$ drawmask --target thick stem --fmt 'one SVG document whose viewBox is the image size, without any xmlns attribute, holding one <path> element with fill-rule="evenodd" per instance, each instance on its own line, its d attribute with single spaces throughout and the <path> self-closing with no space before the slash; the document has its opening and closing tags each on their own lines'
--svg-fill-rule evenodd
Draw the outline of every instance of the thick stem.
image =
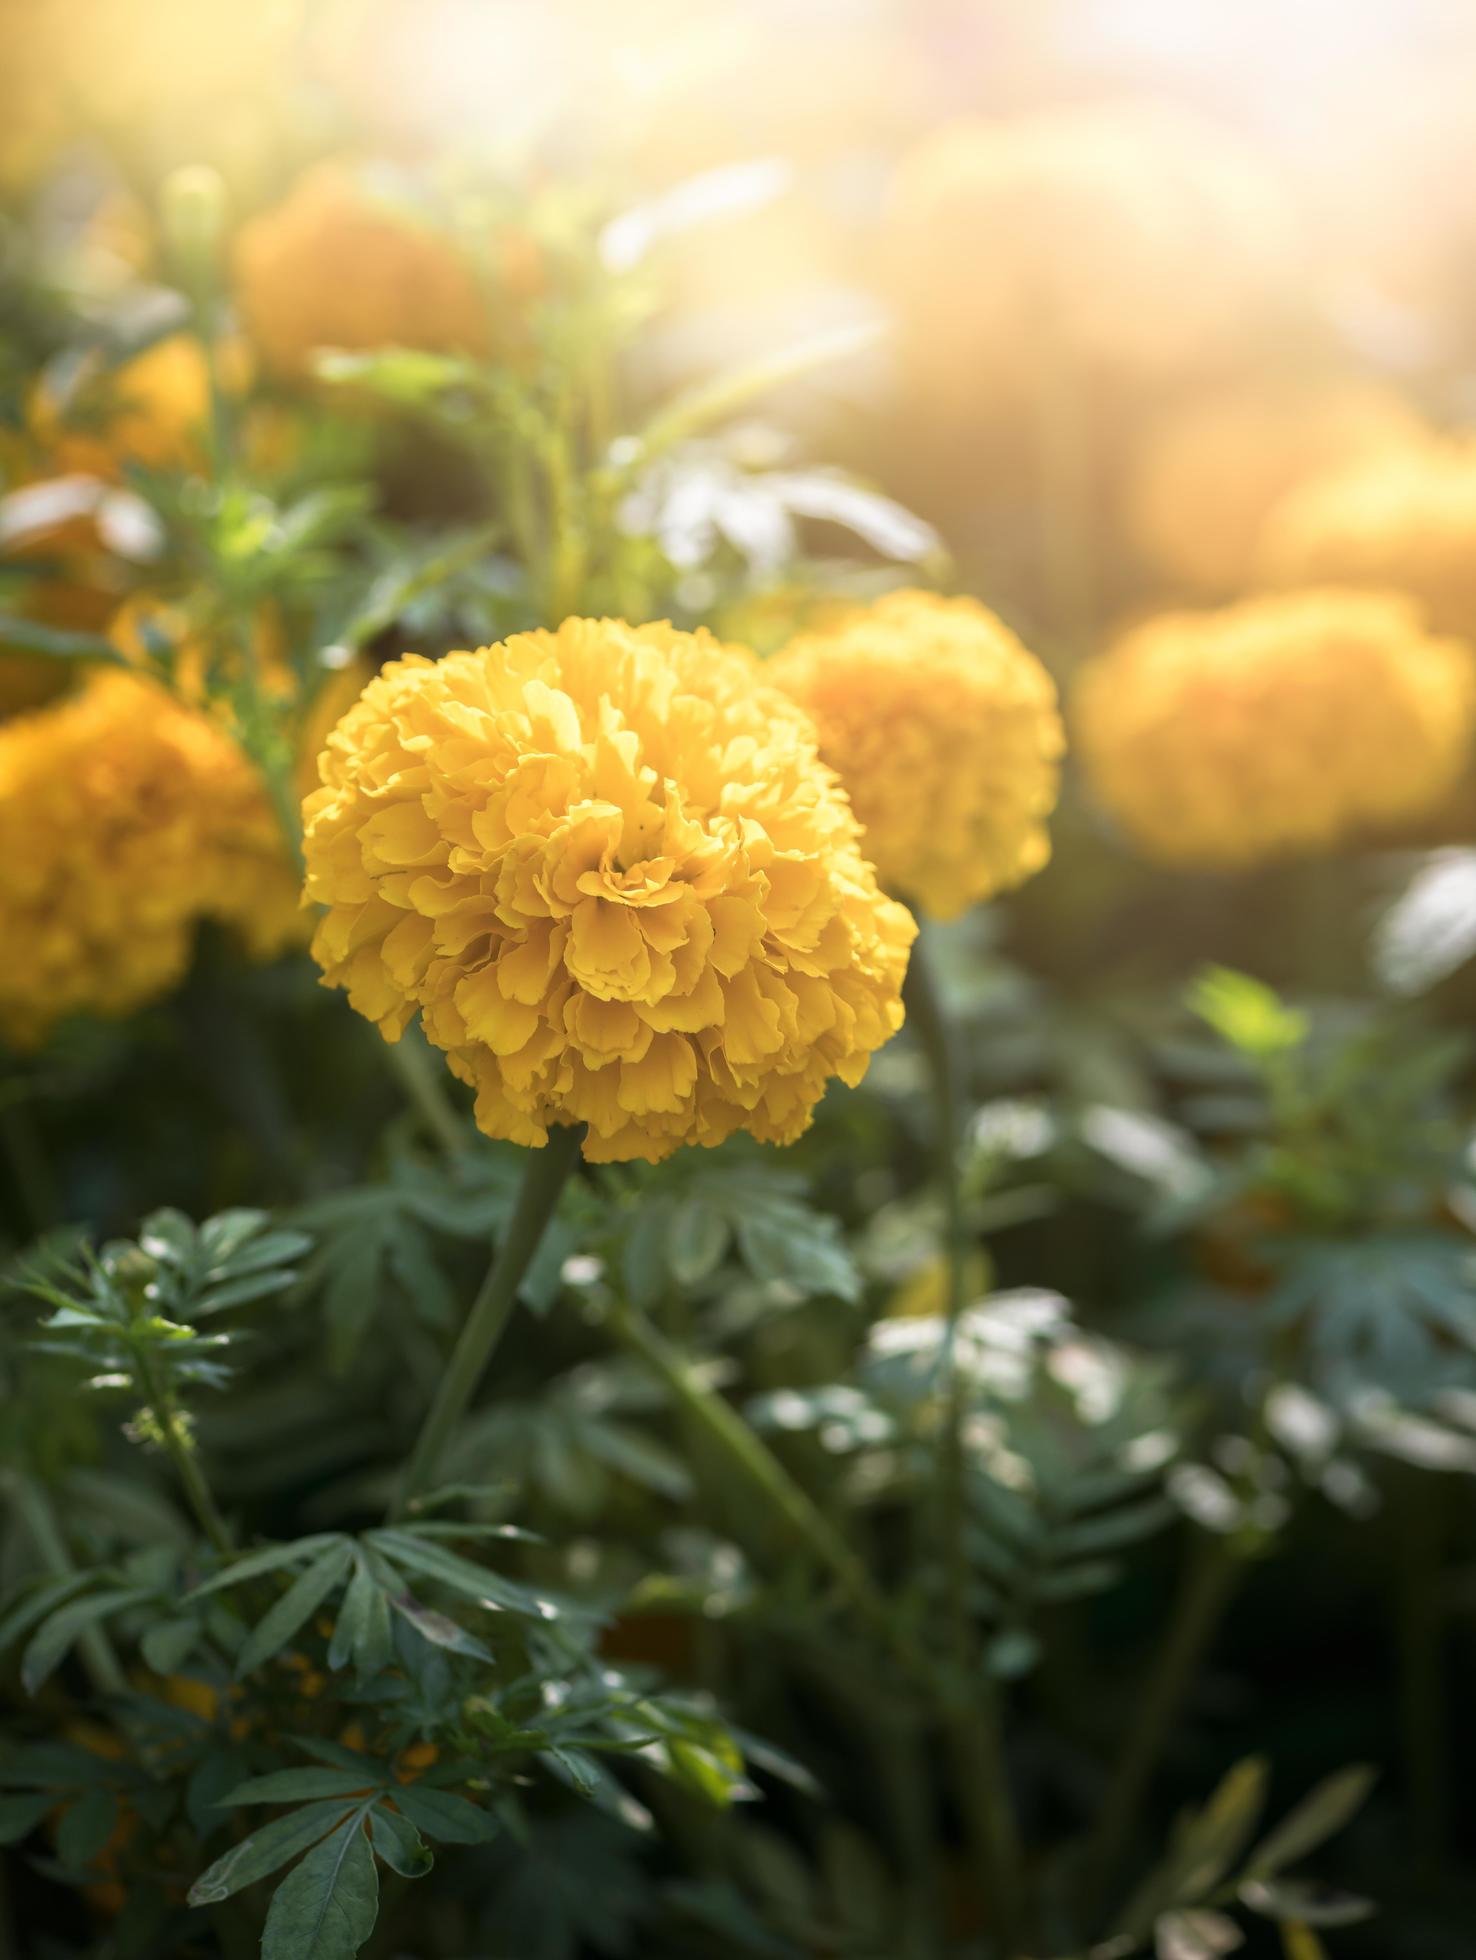
<svg viewBox="0 0 1476 1960">
<path fill-rule="evenodd" d="M 539 1246 L 565 1184 L 579 1157 L 584 1127 L 554 1127 L 544 1148 L 530 1151 L 514 1212 L 456 1343 L 408 1463 L 392 1513 L 402 1517 L 413 1499 L 430 1488 L 449 1437 L 468 1407 L 488 1361 L 512 1315 L 521 1282 Z"/>
<path fill-rule="evenodd" d="M 4 1477 L 4 1487 L 33 1544 L 42 1567 L 53 1579 L 67 1578 L 77 1570 L 45 1490 L 36 1480 L 16 1472 Z M 125 1675 L 105 1629 L 95 1624 L 84 1629 L 78 1638 L 78 1653 L 95 1688 L 102 1695 L 122 1695 L 127 1687 Z"/>
<path fill-rule="evenodd" d="M 946 1578 L 951 1660 L 957 1686 L 942 1710 L 964 1821 L 990 1891 L 992 1916 L 1003 1945 L 1009 1950 L 1019 1926 L 1022 1852 L 1003 1747 L 997 1689 L 983 1664 L 969 1600 L 964 1427 L 967 1411 L 967 1384 L 957 1364 L 957 1324 L 966 1304 L 968 1240 L 961 1179 L 961 1120 L 960 1071 L 956 1048 L 929 957 L 925 932 L 919 931 L 903 988 L 907 1016 L 928 1061 L 933 1100 L 937 1185 L 944 1209 L 948 1323 L 943 1347 L 944 1407 L 939 1455 L 940 1543 Z"/>
<path fill-rule="evenodd" d="M 1141 1808 L 1171 1730 L 1239 1578 L 1244 1559 L 1232 1537 L 1218 1537 L 1209 1543 L 1183 1586 L 1150 1675 L 1145 1696 L 1097 1814 L 1097 1821 L 1088 1841 L 1083 1868 L 1085 1904 L 1090 1912 L 1104 1902 L 1122 1854 L 1134 1836 Z"/>
<path fill-rule="evenodd" d="M 146 1347 L 140 1346 L 134 1350 L 139 1373 L 150 1404 L 150 1410 L 191 1512 L 219 1555 L 226 1559 L 236 1556 L 235 1542 L 219 1511 L 199 1465 L 197 1454 L 172 1392 L 160 1376 Z"/>
</svg>

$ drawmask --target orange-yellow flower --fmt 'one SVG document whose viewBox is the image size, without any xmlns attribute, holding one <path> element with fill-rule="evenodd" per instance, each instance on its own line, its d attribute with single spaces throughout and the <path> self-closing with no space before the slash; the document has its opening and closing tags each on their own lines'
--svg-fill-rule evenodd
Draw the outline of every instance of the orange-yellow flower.
<svg viewBox="0 0 1476 1960">
<path fill-rule="evenodd" d="M 1125 486 L 1126 522 L 1132 541 L 1154 573 L 1189 592 L 1213 600 L 1235 596 L 1250 582 L 1258 539 L 1268 513 L 1285 494 L 1315 476 L 1416 444 L 1424 437 L 1424 425 L 1396 392 L 1369 381 L 1349 380 L 1311 387 L 1243 382 L 1215 388 L 1166 411 L 1150 429 Z"/>
<path fill-rule="evenodd" d="M 992 614 L 973 600 L 905 591 L 853 612 L 830 630 L 799 637 L 770 662 L 766 671 L 814 716 L 823 757 L 838 772 L 864 828 L 864 846 L 884 887 L 940 918 L 956 917 L 970 905 L 1024 881 L 1046 864 L 1050 847 L 1045 822 L 1056 802 L 1063 737 L 1053 681 L 1039 661 Z"/>
<path fill-rule="evenodd" d="M 1075 378 L 1161 376 L 1194 369 L 1219 356 L 1266 310 L 1288 261 L 1288 224 L 1277 186 L 1232 135 L 1185 112 L 1159 104 L 1119 102 L 953 124 L 930 136 L 903 162 L 894 187 L 884 238 L 886 282 L 897 308 L 908 372 L 924 396 L 957 412 L 1019 401 L 1021 389 L 1072 385 Z"/>
<path fill-rule="evenodd" d="M 204 352 L 195 337 L 182 333 L 165 337 L 113 368 L 88 359 L 77 372 L 68 372 L 64 389 L 58 386 L 56 370 L 44 375 L 32 391 L 27 407 L 29 427 L 53 474 L 73 473 L 115 480 L 129 463 L 159 470 L 198 468 L 210 419 L 210 379 Z M 243 349 L 233 344 L 225 353 L 223 382 L 235 390 L 244 385 L 246 364 Z"/>
<path fill-rule="evenodd" d="M 169 990 L 185 973 L 198 921 L 213 917 L 240 930 L 257 953 L 279 945 L 281 888 L 291 889 L 278 836 L 255 772 L 222 730 L 142 677 L 109 669 L 93 675 L 74 696 L 0 726 L 0 944 L 0 1033 L 15 1046 L 34 1046 L 69 1013 L 124 1015 Z"/>
<path fill-rule="evenodd" d="M 901 1021 L 900 986 L 914 927 L 905 910 L 879 893 L 847 802 L 816 754 L 812 727 L 743 650 L 665 627 L 576 619 L 433 663 L 409 654 L 373 680 L 327 741 L 320 788 L 304 804 L 309 895 L 327 905 L 313 944 L 326 978 L 393 1041 L 415 1016 L 477 1094 L 476 1119 L 487 1134 L 542 1146 L 551 1124 L 586 1124 L 590 1160 L 661 1159 L 683 1143 L 716 1144 L 740 1128 L 772 1142 L 799 1136 L 831 1076 L 853 1083 Z"/>
<path fill-rule="evenodd" d="M 364 350 L 390 346 L 445 352 L 484 353 L 490 342 L 490 318 L 473 270 L 450 241 L 402 204 L 374 194 L 348 167 L 330 162 L 310 170 L 281 203 L 244 226 L 236 247 L 236 295 L 248 333 L 268 366 L 281 375 L 299 378 L 311 373 L 314 354 L 325 348 Z"/>
<path fill-rule="evenodd" d="M 1420 601 L 1431 624 L 1441 630 L 1476 636 L 1476 441 L 1463 440 L 1409 446 L 1317 478 L 1289 494 L 1268 517 L 1259 549 L 1260 570 L 1267 581 L 1278 586 L 1326 583 L 1404 591 Z"/>
<path fill-rule="evenodd" d="M 1079 675 L 1072 704 L 1073 740 L 1099 800 L 1148 856 L 1187 865 L 1230 867 L 1330 847 L 1364 832 L 1420 817 L 1441 803 L 1467 764 L 1476 716 L 1476 658 L 1464 643 L 1430 635 L 1415 604 L 1398 595 L 1329 589 L 1255 598 L 1214 613 L 1163 615 L 1131 630 Z"/>
</svg>

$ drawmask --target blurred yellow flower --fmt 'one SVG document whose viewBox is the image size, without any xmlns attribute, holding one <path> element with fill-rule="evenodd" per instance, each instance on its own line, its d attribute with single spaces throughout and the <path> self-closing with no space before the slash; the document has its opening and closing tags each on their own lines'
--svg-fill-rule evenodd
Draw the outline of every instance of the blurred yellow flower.
<svg viewBox="0 0 1476 1960">
<path fill-rule="evenodd" d="M 1255 598 L 1213 613 L 1163 615 L 1128 631 L 1078 677 L 1072 703 L 1072 737 L 1096 796 L 1144 852 L 1164 862 L 1230 868 L 1334 845 L 1364 831 L 1417 818 L 1441 803 L 1467 764 L 1476 716 L 1476 657 L 1463 642 L 1430 636 L 1415 605 L 1399 595 L 1329 589 Z"/>
<path fill-rule="evenodd" d="M 74 1012 L 124 1015 L 173 987 L 186 970 L 197 922 L 214 918 L 239 929 L 253 952 L 264 955 L 281 945 L 283 898 L 295 885 L 256 773 L 222 731 L 144 678 L 110 669 L 94 674 L 74 696 L 0 726 L 0 941 L 8 950 L 0 969 L 0 1035 L 18 1047 L 38 1045 L 57 1021 Z"/>
<path fill-rule="evenodd" d="M 1125 491 L 1125 520 L 1130 538 L 1147 565 L 1167 581 L 1210 600 L 1232 597 L 1249 583 L 1261 526 L 1277 501 L 1302 482 L 1327 471 L 1424 440 L 1426 427 L 1395 391 L 1372 382 L 1351 379 L 1311 387 L 1240 381 L 1204 392 L 1166 411 L 1150 428 L 1130 471 Z"/>
<path fill-rule="evenodd" d="M 1158 103 L 1115 102 L 952 124 L 931 135 L 903 161 L 893 189 L 883 243 L 885 280 L 897 308 L 907 372 L 924 397 L 956 413 L 1017 402 L 1022 387 L 1050 387 L 1064 370 L 1114 378 L 1182 373 L 1221 356 L 1266 314 L 1290 261 L 1289 223 L 1278 185 L 1234 135 L 1185 111 Z"/>
<path fill-rule="evenodd" d="M 1063 737 L 1054 684 L 1043 666 L 992 614 L 973 600 L 903 590 L 852 613 L 834 628 L 799 637 L 770 662 L 766 671 L 814 716 L 823 758 L 838 772 L 864 829 L 864 844 L 883 886 L 939 918 L 956 917 L 972 904 L 1024 881 L 1047 863 L 1050 847 L 1045 822 L 1056 802 Z"/>
<path fill-rule="evenodd" d="M 159 340 L 114 368 L 92 359 L 66 372 L 65 385 L 59 385 L 57 369 L 48 370 L 33 387 L 27 405 L 29 429 L 52 474 L 79 474 L 114 480 L 128 463 L 158 470 L 199 468 L 211 413 L 209 372 L 203 350 L 193 335 L 178 333 Z M 238 342 L 224 350 L 222 381 L 237 391 L 245 384 L 247 361 Z"/>
<path fill-rule="evenodd" d="M 269 367 L 288 378 L 309 375 L 316 351 L 327 348 L 364 350 L 395 346 L 431 351 L 485 353 L 491 340 L 489 314 L 473 270 L 450 241 L 401 204 L 377 195 L 345 165 L 325 162 L 306 173 L 283 202 L 245 225 L 236 244 L 236 294 L 247 332 Z"/>
<path fill-rule="evenodd" d="M 1476 439 L 1430 443 L 1385 454 L 1311 481 L 1282 500 L 1268 517 L 1259 548 L 1259 569 L 1266 582 L 1280 586 L 1321 582 L 1404 591 L 1422 603 L 1432 627 L 1469 635 L 1476 632 Z"/>
<path fill-rule="evenodd" d="M 336 727 L 321 760 L 322 787 L 305 802 L 308 895 L 328 906 L 313 943 L 326 980 L 394 1041 L 415 1015 L 477 1094 L 476 1119 L 485 1133 L 542 1146 L 551 1124 L 589 1124 L 584 1151 L 590 1160 L 661 1159 L 684 1143 L 715 1144 L 739 1129 L 771 1142 L 797 1138 L 832 1075 L 853 1084 L 901 1021 L 900 988 L 914 926 L 904 909 L 879 893 L 848 805 L 817 756 L 809 721 L 769 685 L 747 651 L 663 627 L 569 618 L 557 631 L 520 634 L 491 649 L 392 662 Z"/>
</svg>

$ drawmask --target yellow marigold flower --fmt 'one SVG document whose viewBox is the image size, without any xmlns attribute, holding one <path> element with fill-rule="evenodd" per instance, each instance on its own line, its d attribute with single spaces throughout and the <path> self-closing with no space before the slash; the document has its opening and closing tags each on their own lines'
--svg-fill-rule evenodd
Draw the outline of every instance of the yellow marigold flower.
<svg viewBox="0 0 1476 1960">
<path fill-rule="evenodd" d="M 832 1075 L 853 1084 L 901 1021 L 900 986 L 914 927 L 905 910 L 879 893 L 845 798 L 816 754 L 812 727 L 742 649 L 664 627 L 570 618 L 556 631 L 523 633 L 487 650 L 392 662 L 339 722 L 320 761 L 322 785 L 304 804 L 309 896 L 327 905 L 313 944 L 326 978 L 393 1041 L 415 1016 L 477 1094 L 476 1121 L 487 1134 L 542 1146 L 551 1124 L 587 1124 L 586 1158 L 659 1160 L 684 1143 L 716 1144 L 740 1128 L 771 1142 L 797 1138 Z"/>
<path fill-rule="evenodd" d="M 328 163 L 307 172 L 283 203 L 246 224 L 237 243 L 235 270 L 236 295 L 249 335 L 269 367 L 290 378 L 309 375 L 315 353 L 322 348 L 373 349 L 391 345 L 431 351 L 486 352 L 490 341 L 489 315 L 472 270 L 449 242 L 401 205 L 375 195 L 344 165 Z"/>
<path fill-rule="evenodd" d="M 187 967 L 197 921 L 211 917 L 237 927 L 263 951 L 271 934 L 257 916 L 265 888 L 285 877 L 280 841 L 255 772 L 221 729 L 142 677 L 111 670 L 97 673 L 72 697 L 0 726 L 0 942 L 8 949 L 0 968 L 0 1035 L 23 1048 L 42 1042 L 54 1023 L 74 1012 L 123 1015 L 172 988 Z"/>
<path fill-rule="evenodd" d="M 813 715 L 823 757 L 836 769 L 852 801 L 881 884 L 939 918 L 956 917 L 974 903 L 1022 882 L 1047 863 L 1050 846 L 1045 821 L 1055 804 L 1064 741 L 1053 682 L 1043 666 L 993 615 L 975 601 L 904 590 L 857 611 L 830 630 L 799 637 L 770 662 L 766 671 Z"/>
<path fill-rule="evenodd" d="M 1151 428 L 1131 470 L 1125 492 L 1126 524 L 1133 543 L 1155 573 L 1209 600 L 1233 596 L 1250 582 L 1259 535 L 1268 513 L 1286 493 L 1317 475 L 1418 443 L 1425 438 L 1425 427 L 1395 391 L 1364 380 L 1347 380 L 1310 388 L 1262 382 L 1225 384 L 1166 411 Z"/>
<path fill-rule="evenodd" d="M 1081 671 L 1073 696 L 1073 737 L 1096 795 L 1145 853 L 1167 862 L 1227 868 L 1331 846 L 1364 831 L 1420 816 L 1442 800 L 1466 766 L 1476 714 L 1476 658 L 1464 643 L 1429 635 L 1414 604 L 1399 595 L 1328 589 L 1255 598 L 1213 613 L 1163 615 L 1128 631 L 1110 650 Z"/>
<path fill-rule="evenodd" d="M 1405 591 L 1421 602 L 1433 627 L 1468 635 L 1476 633 L 1476 440 L 1433 442 L 1383 455 L 1311 481 L 1285 498 L 1269 516 L 1260 544 L 1260 569 L 1268 584 L 1297 585 L 1319 582 Z"/>
<path fill-rule="evenodd" d="M 1182 372 L 1222 353 L 1265 311 L 1289 257 L 1287 220 L 1278 188 L 1248 151 L 1220 127 L 1165 105 L 1121 102 L 959 122 L 934 133 L 903 161 L 894 187 L 884 237 L 885 278 L 898 308 L 907 367 L 923 394 L 954 410 L 1016 402 L 1023 386 L 1047 382 L 1061 366 L 1114 378 Z"/>
<path fill-rule="evenodd" d="M 66 371 L 65 388 L 58 386 L 58 369 L 49 370 L 33 388 L 27 406 L 31 434 L 46 453 L 51 471 L 115 479 L 129 463 L 157 470 L 198 468 L 210 415 L 210 381 L 204 352 L 194 336 L 182 333 L 163 338 L 113 369 L 88 359 L 79 371 Z M 237 392 L 245 386 L 248 363 L 238 342 L 224 349 L 222 381 Z"/>
</svg>

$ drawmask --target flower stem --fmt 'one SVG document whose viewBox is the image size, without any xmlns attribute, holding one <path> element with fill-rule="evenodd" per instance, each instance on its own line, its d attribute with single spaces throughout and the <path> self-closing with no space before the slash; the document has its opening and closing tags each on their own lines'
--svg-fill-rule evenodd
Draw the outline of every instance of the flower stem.
<svg viewBox="0 0 1476 1960">
<path fill-rule="evenodd" d="M 546 1146 L 529 1152 L 512 1218 L 500 1242 L 447 1365 L 405 1471 L 391 1515 L 402 1517 L 413 1499 L 429 1489 L 452 1431 L 464 1415 L 486 1366 L 512 1314 L 520 1284 L 538 1248 L 561 1193 L 579 1157 L 583 1127 L 552 1128 Z"/>
<path fill-rule="evenodd" d="M 49 1497 L 38 1481 L 21 1473 L 9 1472 L 4 1475 L 3 1485 L 33 1544 L 43 1569 L 53 1578 L 64 1579 L 77 1569 L 57 1522 Z M 78 1637 L 78 1649 L 83 1665 L 98 1692 L 104 1695 L 121 1695 L 128 1688 L 125 1675 L 105 1628 L 96 1624 L 86 1627 Z"/>
<path fill-rule="evenodd" d="M 454 1157 L 463 1149 L 466 1140 L 461 1121 L 446 1090 L 443 1069 L 417 1028 L 410 1027 L 397 1043 L 383 1043 L 392 1072 L 396 1075 L 424 1129 L 445 1157 Z"/>
<path fill-rule="evenodd" d="M 1147 1690 L 1127 1743 L 1099 1807 L 1095 1827 L 1088 1840 L 1083 1869 L 1085 1906 L 1092 1912 L 1101 1906 L 1120 1859 L 1135 1830 L 1141 1807 L 1171 1729 L 1238 1580 L 1245 1559 L 1232 1536 L 1220 1536 L 1209 1543 L 1184 1584 L 1149 1677 Z"/>
<path fill-rule="evenodd" d="M 921 931 L 911 953 L 903 991 L 907 1016 L 927 1059 L 931 1081 L 935 1131 L 936 1177 L 943 1208 L 947 1277 L 947 1325 L 942 1349 L 945 1401 L 939 1453 L 940 1535 L 946 1578 L 951 1659 L 957 1686 L 942 1709 L 964 1820 L 992 1894 L 991 1907 L 1003 1946 L 1010 1948 L 1019 1923 L 1022 1852 L 1003 1747 L 998 1691 L 983 1662 L 970 1609 L 964 1432 L 968 1388 L 957 1362 L 957 1325 L 966 1303 L 967 1234 L 960 1166 L 961 1101 L 956 1047 L 928 952 L 925 932 Z"/>
<path fill-rule="evenodd" d="M 199 1464 L 197 1453 L 170 1387 L 160 1376 L 147 1347 L 140 1344 L 134 1348 L 135 1361 L 159 1432 L 192 1514 L 221 1558 L 232 1558 L 236 1551 L 234 1540 L 220 1513 Z"/>
</svg>

